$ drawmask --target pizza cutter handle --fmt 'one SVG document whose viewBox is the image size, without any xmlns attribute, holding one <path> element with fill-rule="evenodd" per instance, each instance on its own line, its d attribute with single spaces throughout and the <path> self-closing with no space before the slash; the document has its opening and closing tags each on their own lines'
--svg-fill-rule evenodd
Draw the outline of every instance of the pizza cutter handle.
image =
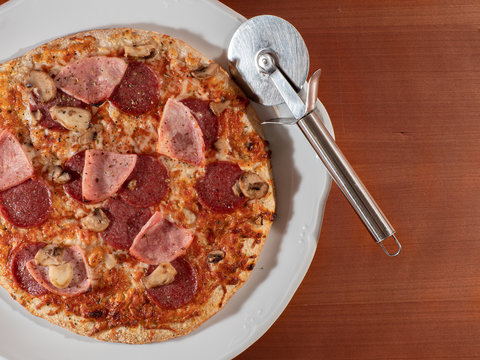
<svg viewBox="0 0 480 360">
<path fill-rule="evenodd" d="M 394 235 L 395 231 L 348 161 L 339 148 L 326 128 L 323 124 L 322 120 L 315 111 L 311 111 L 297 123 L 300 128 L 328 170 L 334 180 L 355 210 L 375 240 L 383 249 L 386 254 L 390 256 L 395 256 L 399 254 L 401 250 L 401 244 Z M 391 253 L 383 246 L 382 241 L 392 236 L 398 246 L 398 250 L 395 253 Z"/>
</svg>

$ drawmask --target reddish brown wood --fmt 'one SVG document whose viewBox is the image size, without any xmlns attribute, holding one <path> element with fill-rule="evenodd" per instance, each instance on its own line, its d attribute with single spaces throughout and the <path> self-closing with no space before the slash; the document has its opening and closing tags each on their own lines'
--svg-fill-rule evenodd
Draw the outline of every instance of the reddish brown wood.
<svg viewBox="0 0 480 360">
<path fill-rule="evenodd" d="M 307 276 L 282 316 L 260 340 L 240 355 L 237 359 L 476 359 L 480 358 L 480 204 L 477 198 L 480 188 L 480 3 L 475 0 L 402 1 L 346 0 L 222 0 L 225 4 L 247 17 L 263 14 L 273 14 L 284 18 L 294 24 L 306 40 L 311 56 L 311 70 L 323 68 L 320 96 L 331 116 L 339 144 L 396 229 L 405 249 L 398 258 L 390 259 L 374 243 L 337 188 L 333 187 L 327 204 L 324 223 L 316 255 Z"/>
<path fill-rule="evenodd" d="M 319 96 L 331 116 L 339 144 L 398 232 L 405 249 L 398 258 L 388 259 L 373 242 L 337 188 L 333 187 L 327 204 L 324 222 L 316 255 L 307 276 L 282 316 L 260 340 L 237 358 L 245 359 L 439 359 L 480 358 L 480 235 L 480 202 L 476 199 L 480 189 L 480 62 L 480 3 L 476 1 L 308 1 L 224 0 L 226 4 L 247 17 L 272 13 L 293 23 L 304 37 L 311 55 L 311 71 L 319 67 L 323 69 Z"/>
</svg>

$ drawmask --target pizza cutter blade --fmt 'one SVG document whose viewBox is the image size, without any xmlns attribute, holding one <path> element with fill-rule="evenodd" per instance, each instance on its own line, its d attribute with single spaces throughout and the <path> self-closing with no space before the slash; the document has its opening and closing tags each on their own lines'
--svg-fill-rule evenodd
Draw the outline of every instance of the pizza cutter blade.
<svg viewBox="0 0 480 360">
<path fill-rule="evenodd" d="M 397 256 L 401 250 L 401 244 L 395 236 L 395 231 L 335 142 L 323 124 L 320 113 L 315 111 L 317 106 L 317 93 L 320 70 L 316 71 L 306 84 L 309 68 L 309 57 L 306 45 L 298 31 L 288 22 L 278 17 L 263 14 L 246 21 L 234 33 L 228 48 L 228 59 L 231 74 L 249 97 L 254 101 L 266 106 L 274 106 L 285 103 L 292 113 L 293 118 L 271 120 L 267 122 L 286 125 L 297 124 L 327 168 L 330 174 L 359 216 L 375 240 L 388 256 Z M 398 248 L 395 253 L 390 253 L 381 242 L 390 237 L 394 239 Z M 298 94 L 303 87 L 306 92 L 306 101 Z"/>
</svg>

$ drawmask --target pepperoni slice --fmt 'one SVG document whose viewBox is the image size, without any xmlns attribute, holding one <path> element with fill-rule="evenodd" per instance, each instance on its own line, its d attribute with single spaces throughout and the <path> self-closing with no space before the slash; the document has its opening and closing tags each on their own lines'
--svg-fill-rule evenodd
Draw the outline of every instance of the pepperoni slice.
<svg viewBox="0 0 480 360">
<path fill-rule="evenodd" d="M 242 205 L 246 201 L 245 197 L 235 195 L 232 188 L 243 172 L 237 164 L 223 161 L 218 161 L 207 165 L 204 177 L 197 180 L 195 187 L 200 201 L 203 205 L 216 212 L 223 213 L 230 213 Z"/>
<path fill-rule="evenodd" d="M 147 292 L 151 300 L 162 307 L 170 309 L 176 309 L 190 302 L 197 290 L 198 283 L 197 278 L 197 274 L 195 270 L 188 261 L 187 261 L 182 257 L 180 257 L 171 262 L 177 273 L 173 282 L 167 285 L 162 285 L 148 289 Z M 151 273 L 157 266 L 150 266 L 147 271 L 147 275 Z"/>
<path fill-rule="evenodd" d="M 146 155 L 138 155 L 135 168 L 125 182 L 119 194 L 126 202 L 134 206 L 141 207 L 147 207 L 152 206 L 160 202 L 166 194 L 168 189 L 167 178 L 168 180 L 168 171 L 161 161 L 152 156 Z"/>
<path fill-rule="evenodd" d="M 128 250 L 132 244 L 134 239 L 148 220 L 149 220 L 152 214 L 148 208 L 139 208 L 133 207 L 120 198 L 119 197 L 109 199 L 103 209 L 110 220 L 110 223 L 107 229 L 101 233 L 101 236 L 106 243 L 115 248 L 123 250 Z"/>
<path fill-rule="evenodd" d="M 159 81 L 155 72 L 146 64 L 142 62 L 131 62 L 128 66 L 123 78 L 110 97 L 110 101 L 123 112 L 133 115 L 140 115 L 149 112 L 157 105 L 159 98 Z"/>
<path fill-rule="evenodd" d="M 38 124 L 50 130 L 63 131 L 67 130 L 60 124 L 54 120 L 52 118 L 49 111 L 50 108 L 56 105 L 61 106 L 77 107 L 82 108 L 87 108 L 89 105 L 65 93 L 59 89 L 57 89 L 57 93 L 55 98 L 44 104 L 40 102 L 38 98 L 34 94 L 33 99 L 31 104 L 30 102 L 30 110 L 33 112 L 39 110 L 41 114 L 41 117 Z"/>
<path fill-rule="evenodd" d="M 41 181 L 29 179 L 21 184 L 0 193 L 1 213 L 9 222 L 15 226 L 23 228 L 28 228 L 40 225 L 47 220 L 52 204 L 51 194 L 46 184 Z"/>
<path fill-rule="evenodd" d="M 14 282 L 22 289 L 34 296 L 40 296 L 48 293 L 48 291 L 33 278 L 26 267 L 26 263 L 33 259 L 38 251 L 46 245 L 45 243 L 24 243 L 17 248 L 14 252 L 11 264 L 11 269 Z"/>
<path fill-rule="evenodd" d="M 85 162 L 85 151 L 81 151 L 73 155 L 65 164 L 65 170 L 70 174 L 71 178 L 70 182 L 64 185 L 64 190 L 74 199 L 80 202 L 89 203 L 83 199 L 82 190 L 82 174 Z"/>
<path fill-rule="evenodd" d="M 210 102 L 195 98 L 189 98 L 180 101 L 189 108 L 192 112 L 196 119 L 203 133 L 206 150 L 210 148 L 216 140 L 218 135 L 218 118 L 211 110 L 208 103 Z"/>
</svg>

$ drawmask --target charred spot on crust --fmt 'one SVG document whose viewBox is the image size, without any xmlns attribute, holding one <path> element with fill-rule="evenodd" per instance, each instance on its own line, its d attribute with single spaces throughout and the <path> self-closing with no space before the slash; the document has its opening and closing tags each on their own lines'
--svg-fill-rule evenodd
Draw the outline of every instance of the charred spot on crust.
<svg viewBox="0 0 480 360">
<path fill-rule="evenodd" d="M 103 312 L 100 310 L 93 310 L 95 311 L 88 312 L 85 316 L 85 317 L 90 318 L 99 318 L 103 317 Z"/>
</svg>

